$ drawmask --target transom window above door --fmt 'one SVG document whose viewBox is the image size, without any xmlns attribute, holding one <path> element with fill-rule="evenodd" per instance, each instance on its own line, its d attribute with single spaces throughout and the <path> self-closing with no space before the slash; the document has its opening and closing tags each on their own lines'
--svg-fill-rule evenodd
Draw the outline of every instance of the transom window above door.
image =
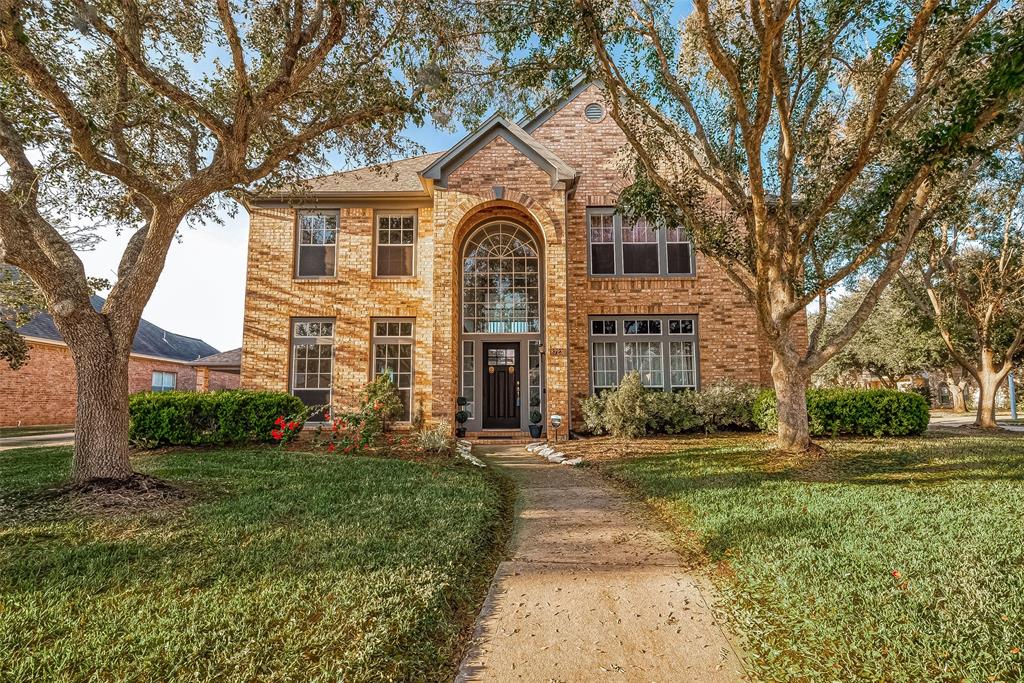
<svg viewBox="0 0 1024 683">
<path fill-rule="evenodd" d="M 587 209 L 589 258 L 588 263 L 590 276 L 671 277 L 692 276 L 695 271 L 695 259 L 691 242 L 682 227 L 656 228 L 641 219 L 629 223 L 612 208 L 592 207 Z"/>
<path fill-rule="evenodd" d="M 536 242 L 525 228 L 511 222 L 494 222 L 477 229 L 468 240 L 463 259 L 462 287 L 463 329 L 464 333 L 511 334 L 540 333 L 540 261 Z"/>
<path fill-rule="evenodd" d="M 392 212 L 380 211 L 376 215 L 375 241 L 376 245 L 375 260 L 375 276 L 380 277 L 407 277 L 414 275 L 414 252 L 416 237 L 416 212 Z"/>
</svg>

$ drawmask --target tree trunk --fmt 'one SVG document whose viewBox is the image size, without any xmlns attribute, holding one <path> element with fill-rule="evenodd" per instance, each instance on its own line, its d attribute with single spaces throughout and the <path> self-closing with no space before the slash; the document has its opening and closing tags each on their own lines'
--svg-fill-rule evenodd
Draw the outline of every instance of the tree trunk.
<svg viewBox="0 0 1024 683">
<path fill-rule="evenodd" d="M 773 355 L 772 375 L 777 401 L 778 423 L 777 448 L 788 453 L 806 453 L 817 449 L 810 438 L 806 398 L 807 378 L 796 368 L 785 361 L 777 350 Z"/>
<path fill-rule="evenodd" d="M 959 383 L 951 381 L 947 383 L 947 387 L 950 393 L 952 404 L 952 409 L 954 413 L 966 413 L 967 409 L 965 397 L 965 387 Z"/>
<path fill-rule="evenodd" d="M 118 350 L 112 337 L 90 329 L 85 335 L 76 335 L 78 343 L 70 345 L 76 367 L 77 383 L 76 432 L 72 472 L 72 481 L 77 484 L 96 479 L 125 479 L 134 473 L 129 458 L 128 430 L 129 424 L 128 401 L 128 349 Z"/>
<path fill-rule="evenodd" d="M 979 394 L 975 426 L 982 428 L 992 429 L 999 428 L 996 419 L 996 398 L 997 392 L 1004 378 L 994 367 L 994 353 L 989 349 L 983 349 L 981 355 L 981 361 L 979 369 Z"/>
</svg>

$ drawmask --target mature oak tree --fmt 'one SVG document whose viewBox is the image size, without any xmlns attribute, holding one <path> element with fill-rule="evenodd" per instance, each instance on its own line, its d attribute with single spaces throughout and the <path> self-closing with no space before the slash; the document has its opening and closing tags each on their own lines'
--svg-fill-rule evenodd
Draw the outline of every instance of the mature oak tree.
<svg viewBox="0 0 1024 683">
<path fill-rule="evenodd" d="M 1024 361 L 1024 140 L 1017 140 L 1007 150 L 993 157 L 985 168 L 971 179 L 964 178 L 946 188 L 941 201 L 943 213 L 917 237 L 908 267 L 901 271 L 900 282 L 916 303 L 922 315 L 934 324 L 952 357 L 978 384 L 979 396 L 975 425 L 984 428 L 996 428 L 996 393 L 1016 364 Z"/>
<path fill-rule="evenodd" d="M 942 340 L 932 325 L 917 314 L 915 306 L 898 287 L 889 287 L 883 292 L 871 313 L 857 332 L 845 346 L 815 373 L 815 380 L 833 384 L 841 384 L 851 376 L 858 380 L 866 372 L 877 378 L 885 387 L 895 389 L 900 379 L 915 373 L 935 371 L 948 363 L 948 355 Z M 830 305 L 829 319 L 825 321 L 823 336 L 832 337 L 856 311 L 872 284 L 872 280 L 864 278 L 854 290 L 834 297 Z M 817 321 L 812 316 L 811 326 Z"/>
<path fill-rule="evenodd" d="M 921 224 L 935 178 L 984 154 L 996 132 L 1019 124 L 1019 95 L 1024 77 L 1022 8 L 993 0 L 955 2 L 878 0 L 693 0 L 693 11 L 680 21 L 670 0 L 524 0 L 495 3 L 491 20 L 505 27 L 523 23 L 541 34 L 503 37 L 509 60 L 583 70 L 602 78 L 613 118 L 625 132 L 637 164 L 637 182 L 619 198 L 622 209 L 666 225 L 684 225 L 692 233 L 697 248 L 720 266 L 755 308 L 760 329 L 773 349 L 772 375 L 778 399 L 779 448 L 797 453 L 815 448 L 809 436 L 805 394 L 810 375 L 852 338 L 900 267 Z M 826 336 L 828 296 L 839 284 L 871 267 L 876 277 L 845 324 Z M 798 325 L 806 306 L 817 299 L 822 312 L 805 345 Z"/>
<path fill-rule="evenodd" d="M 325 150 L 334 149 L 358 161 L 383 159 L 407 146 L 400 130 L 431 115 L 447 119 L 466 87 L 463 67 L 472 54 L 465 9 L 445 0 L 258 0 L 241 4 L 225 0 L 0 0 L 0 155 L 6 164 L 0 187 L 0 260 L 19 267 L 37 286 L 74 359 L 77 377 L 76 438 L 72 480 L 124 479 L 133 473 L 128 456 L 128 362 L 133 336 L 179 226 L 211 218 L 226 199 L 321 167 Z M 119 263 L 117 278 L 100 312 L 90 306 L 90 285 L 79 257 L 60 231 L 58 217 L 71 215 L 100 220 L 134 231 Z"/>
</svg>

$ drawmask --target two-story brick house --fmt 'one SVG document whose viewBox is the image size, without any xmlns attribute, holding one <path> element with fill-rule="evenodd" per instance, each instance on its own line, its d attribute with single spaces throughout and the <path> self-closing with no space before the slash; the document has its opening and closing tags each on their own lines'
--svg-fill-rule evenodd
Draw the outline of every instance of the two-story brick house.
<svg viewBox="0 0 1024 683">
<path fill-rule="evenodd" d="M 313 404 L 349 405 L 373 374 L 390 372 L 404 397 L 405 418 L 452 419 L 459 395 L 468 399 L 469 430 L 526 430 L 531 409 L 579 421 L 579 399 L 617 383 L 626 372 L 638 370 L 647 386 L 665 390 L 693 389 L 724 377 L 761 384 L 769 382 L 770 351 L 760 338 L 750 305 L 717 267 L 695 252 L 683 231 L 628 224 L 613 210 L 618 193 L 627 183 L 619 162 L 626 138 L 607 114 L 601 90 L 592 84 L 582 84 L 538 116 L 517 125 L 495 115 L 449 150 L 397 162 L 388 167 L 339 173 L 309 180 L 301 196 L 263 196 L 251 217 L 241 385 L 291 391 Z"/>
</svg>

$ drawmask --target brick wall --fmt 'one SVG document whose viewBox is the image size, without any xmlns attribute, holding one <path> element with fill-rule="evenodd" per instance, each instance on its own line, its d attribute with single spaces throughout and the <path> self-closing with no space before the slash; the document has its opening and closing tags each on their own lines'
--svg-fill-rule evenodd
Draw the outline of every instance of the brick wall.
<svg viewBox="0 0 1024 683">
<path fill-rule="evenodd" d="M 0 363 L 0 426 L 70 424 L 74 422 L 76 402 L 75 369 L 70 353 L 65 345 L 40 343 L 29 341 L 29 361 L 17 370 L 12 370 L 4 363 Z M 129 365 L 129 391 L 134 392 L 149 390 L 152 385 L 152 372 L 156 370 L 177 373 L 177 387 L 183 390 L 195 390 L 195 369 L 186 364 L 132 356 Z"/>
</svg>

